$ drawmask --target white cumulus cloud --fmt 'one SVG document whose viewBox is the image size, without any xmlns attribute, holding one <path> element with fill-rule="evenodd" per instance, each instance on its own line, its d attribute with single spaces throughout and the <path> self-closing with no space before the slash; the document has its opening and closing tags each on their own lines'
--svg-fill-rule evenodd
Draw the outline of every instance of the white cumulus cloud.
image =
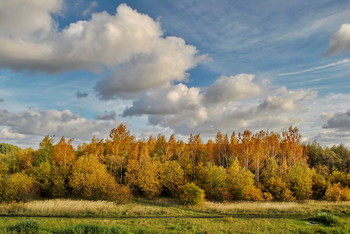
<svg viewBox="0 0 350 234">
<path fill-rule="evenodd" d="M 220 77 L 215 83 L 208 87 L 205 96 L 205 102 L 209 104 L 215 104 L 224 102 L 237 101 L 248 98 L 254 97 L 260 94 L 262 90 L 258 84 L 253 82 L 255 76 L 251 74 L 241 74 L 229 77 L 225 76 Z"/>
<path fill-rule="evenodd" d="M 146 114 L 151 115 L 162 115 L 179 114 L 184 111 L 196 109 L 200 104 L 200 89 L 195 87 L 189 88 L 183 84 L 179 84 L 174 86 L 161 89 L 150 92 L 148 92 L 133 102 L 132 106 L 125 109 L 122 116 L 137 116 Z"/>
<path fill-rule="evenodd" d="M 9 112 L 5 109 L 0 109 L 0 127 L 5 126 L 1 133 L 9 137 L 20 136 L 20 138 L 26 136 L 39 136 L 54 135 L 59 137 L 63 136 L 69 138 L 74 138 L 84 140 L 89 140 L 92 136 L 101 137 L 105 137 L 111 129 L 116 127 L 120 122 L 110 120 L 110 121 L 89 120 L 79 115 L 74 114 L 69 110 L 65 110 L 61 111 L 57 110 L 37 111 L 29 110 L 16 113 Z"/>
<path fill-rule="evenodd" d="M 342 52 L 350 52 L 350 24 L 342 24 L 338 31 L 334 33 L 330 41 L 330 47 L 326 53 L 326 55 L 330 55 Z"/>
<path fill-rule="evenodd" d="M 31 70 L 49 72 L 60 72 L 85 69 L 99 73 L 109 74 L 98 82 L 95 88 L 100 98 L 108 99 L 133 96 L 138 93 L 156 88 L 168 86 L 173 82 L 186 80 L 188 71 L 204 58 L 197 55 L 198 51 L 194 46 L 187 45 L 182 38 L 174 37 L 164 37 L 159 23 L 147 15 L 142 14 L 124 4 L 119 5 L 114 16 L 104 12 L 92 14 L 91 19 L 79 21 L 70 24 L 62 30 L 58 30 L 51 14 L 59 12 L 63 2 L 58 0 L 35 0 L 31 1 L 21 0 L 3 0 L 0 4 L 0 67 L 18 70 Z"/>
</svg>

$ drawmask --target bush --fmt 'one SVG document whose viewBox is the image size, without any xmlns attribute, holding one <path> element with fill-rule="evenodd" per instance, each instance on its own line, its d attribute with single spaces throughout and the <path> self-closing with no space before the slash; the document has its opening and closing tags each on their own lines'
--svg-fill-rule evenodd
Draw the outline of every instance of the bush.
<svg viewBox="0 0 350 234">
<path fill-rule="evenodd" d="M 3 183 L 2 184 L 2 190 L 3 192 L 0 191 L 0 198 L 2 198 L 2 200 L 12 200 L 21 201 L 30 200 L 35 198 L 39 195 L 40 191 L 40 187 L 37 183 L 33 181 L 33 179 L 24 174 L 20 173 L 15 173 L 5 178 Z"/>
<path fill-rule="evenodd" d="M 340 218 L 330 213 L 324 212 L 320 213 L 318 213 L 312 218 L 310 219 L 313 221 L 319 222 L 324 224 L 328 226 L 336 226 L 340 224 L 341 224 L 341 222 Z"/>
<path fill-rule="evenodd" d="M 254 201 L 259 201 L 263 200 L 263 195 L 262 191 L 258 188 L 252 186 L 252 187 L 245 192 L 245 197 L 247 200 Z"/>
<path fill-rule="evenodd" d="M 180 200 L 183 204 L 188 205 L 198 205 L 204 202 L 205 195 L 204 190 L 203 190 L 199 187 L 193 183 L 188 183 L 184 185 L 183 188 L 182 192 L 180 196 Z"/>
<path fill-rule="evenodd" d="M 29 234 L 34 233 L 38 233 L 39 227 L 39 226 L 38 222 L 31 220 L 25 220 L 27 221 L 23 221 L 16 224 L 7 228 L 7 231 L 10 232 L 26 233 Z"/>
<path fill-rule="evenodd" d="M 335 183 L 337 184 L 330 185 L 327 190 L 325 194 L 325 199 L 329 201 L 346 201 L 350 200 L 350 189 L 348 188 L 344 188 L 339 184 L 341 183 Z"/>
<path fill-rule="evenodd" d="M 79 225 L 63 228 L 65 229 L 51 231 L 55 234 L 98 234 L 110 234 L 114 233 L 123 234 L 127 234 L 132 233 L 127 227 L 121 226 L 114 226 L 110 227 L 106 226 L 101 226 L 97 224 L 79 224 Z"/>
<path fill-rule="evenodd" d="M 328 184 L 324 176 L 320 174 L 316 173 L 315 172 L 312 178 L 312 194 L 313 199 L 314 199 L 318 200 L 323 198 L 324 197 L 328 187 Z"/>
<path fill-rule="evenodd" d="M 277 177 L 276 178 L 272 178 L 267 181 L 265 188 L 267 191 L 267 192 L 271 194 L 274 200 L 279 201 L 292 201 L 293 199 L 292 194 L 287 185 L 281 178 Z"/>
</svg>

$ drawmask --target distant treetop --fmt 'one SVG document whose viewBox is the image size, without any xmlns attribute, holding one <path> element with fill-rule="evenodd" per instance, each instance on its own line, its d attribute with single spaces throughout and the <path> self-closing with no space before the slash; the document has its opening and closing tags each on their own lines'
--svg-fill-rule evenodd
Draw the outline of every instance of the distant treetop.
<svg viewBox="0 0 350 234">
<path fill-rule="evenodd" d="M 5 154 L 5 155 L 13 152 L 17 152 L 21 150 L 22 149 L 14 145 L 5 143 L 0 143 L 0 154 Z"/>
</svg>

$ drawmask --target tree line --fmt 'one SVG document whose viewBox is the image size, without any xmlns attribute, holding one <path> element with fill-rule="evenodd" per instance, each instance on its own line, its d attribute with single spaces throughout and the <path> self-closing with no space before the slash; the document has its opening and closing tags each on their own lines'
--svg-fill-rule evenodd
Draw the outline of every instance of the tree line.
<svg viewBox="0 0 350 234">
<path fill-rule="evenodd" d="M 292 127 L 281 133 L 262 131 L 254 133 L 247 130 L 242 133 L 228 135 L 218 131 L 214 139 L 203 143 L 200 134 L 191 134 L 187 142 L 176 139 L 173 134 L 168 140 L 164 135 L 152 136 L 145 140 L 138 140 L 132 136 L 126 125 L 122 124 L 111 130 L 108 139 L 99 139 L 93 138 L 90 143 L 84 143 L 75 149 L 72 145 L 73 140 L 62 137 L 56 145 L 52 137 L 46 136 L 42 141 L 38 150 L 20 148 L 7 144 L 0 144 L 0 201 L 23 200 L 42 198 L 75 198 L 112 200 L 121 202 L 129 200 L 134 196 L 141 196 L 149 198 L 160 196 L 177 197 L 186 204 L 205 198 L 214 201 L 259 200 L 292 201 L 310 199 L 324 199 L 333 201 L 350 200 L 350 150 L 342 144 L 327 149 L 315 142 L 305 145 L 301 144 L 301 136 L 297 128 Z"/>
</svg>

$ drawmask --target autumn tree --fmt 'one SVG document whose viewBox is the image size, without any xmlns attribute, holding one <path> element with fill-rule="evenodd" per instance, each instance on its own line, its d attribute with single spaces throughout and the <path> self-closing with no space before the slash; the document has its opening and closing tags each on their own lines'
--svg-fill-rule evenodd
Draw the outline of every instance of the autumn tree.
<svg viewBox="0 0 350 234">
<path fill-rule="evenodd" d="M 127 173 L 126 173 L 128 184 L 134 188 L 134 190 L 139 190 L 148 197 L 153 197 L 161 193 L 160 170 L 161 165 L 159 161 L 153 160 L 150 156 L 148 151 L 148 147 L 146 143 L 140 142 L 139 145 L 140 148 L 139 153 L 139 159 L 133 159 L 129 160 L 127 167 Z"/>
<path fill-rule="evenodd" d="M 43 162 L 38 165 L 32 168 L 30 176 L 37 182 L 40 187 L 41 195 L 44 197 L 52 197 L 53 195 L 53 190 L 58 189 L 60 189 L 53 185 L 53 179 L 54 177 L 52 169 L 52 165 L 48 162 Z M 54 194 L 57 197 L 64 196 L 65 192 L 62 193 L 58 191 L 55 191 Z M 65 185 L 64 188 L 65 190 Z"/>
<path fill-rule="evenodd" d="M 124 182 L 124 175 L 126 171 L 126 165 L 128 158 L 135 147 L 135 141 L 134 137 L 133 137 L 125 124 L 121 124 L 116 128 L 111 130 L 109 136 L 110 140 L 109 138 L 106 142 L 106 149 L 105 156 L 103 161 L 107 166 L 108 171 L 114 176 L 120 180 L 118 181 Z"/>
<path fill-rule="evenodd" d="M 14 200 L 17 201 L 23 201 L 30 200 L 36 198 L 39 194 L 39 187 L 35 181 L 33 179 L 26 175 L 22 173 L 15 173 L 4 178 L 4 180 L 0 189 L 0 196 L 1 200 L 10 201 Z"/>
<path fill-rule="evenodd" d="M 217 164 L 226 168 L 229 164 L 229 157 L 231 156 L 230 145 L 229 139 L 227 134 L 223 135 L 220 131 L 218 132 L 217 133 L 215 139 L 215 152 L 216 160 Z"/>
<path fill-rule="evenodd" d="M 298 128 L 290 126 L 286 132 L 285 130 L 282 134 L 283 140 L 282 138 L 281 149 L 281 159 L 284 170 L 287 170 L 288 167 L 292 166 L 303 157 L 303 151 L 304 151 L 302 146 L 300 143 L 301 136 L 299 132 Z"/>
<path fill-rule="evenodd" d="M 238 156 L 239 161 L 243 163 L 244 167 L 248 170 L 250 165 L 252 152 L 253 148 L 252 147 L 252 134 L 250 131 L 246 130 L 242 133 L 244 134 L 239 134 L 240 143 L 239 147 Z"/>
<path fill-rule="evenodd" d="M 180 165 L 177 161 L 167 161 L 161 166 L 160 171 L 160 180 L 161 184 L 165 189 L 165 190 L 169 191 L 171 195 L 175 196 L 179 195 L 182 187 L 185 183 L 186 182 L 185 178 L 184 173 Z"/>
<path fill-rule="evenodd" d="M 205 191 L 206 197 L 209 199 L 223 200 L 222 195 L 226 186 L 226 173 L 225 169 L 221 166 L 217 166 L 210 162 L 204 164 L 202 164 L 198 167 L 196 179 L 196 184 Z"/>
<path fill-rule="evenodd" d="M 79 196 L 89 199 L 97 199 L 116 200 L 120 199 L 120 186 L 116 182 L 112 175 L 108 174 L 106 166 L 102 164 L 98 161 L 97 157 L 93 155 L 80 157 L 74 164 L 72 170 L 72 175 L 70 176 L 69 183 L 73 190 L 73 193 Z M 122 194 L 125 196 L 124 192 L 128 193 L 125 189 Z"/>
<path fill-rule="evenodd" d="M 254 186 L 254 174 L 252 174 L 249 170 L 244 167 L 240 167 L 238 160 L 235 160 L 229 168 L 227 168 L 227 180 L 226 178 L 227 187 L 228 191 L 232 194 L 234 200 L 261 200 L 262 198 L 262 194 L 261 190 L 260 190 Z"/>
<path fill-rule="evenodd" d="M 304 200 L 310 198 L 312 194 L 312 172 L 311 170 L 306 163 L 301 163 L 301 162 L 296 164 L 289 168 L 288 175 L 288 181 L 290 189 L 293 193 L 294 197 L 299 200 Z"/>
<path fill-rule="evenodd" d="M 40 144 L 40 148 L 39 149 L 35 154 L 33 159 L 33 163 L 34 165 L 38 165 L 42 162 L 52 162 L 53 153 L 54 149 L 53 138 L 48 136 L 46 136 L 42 141 Z"/>
</svg>

